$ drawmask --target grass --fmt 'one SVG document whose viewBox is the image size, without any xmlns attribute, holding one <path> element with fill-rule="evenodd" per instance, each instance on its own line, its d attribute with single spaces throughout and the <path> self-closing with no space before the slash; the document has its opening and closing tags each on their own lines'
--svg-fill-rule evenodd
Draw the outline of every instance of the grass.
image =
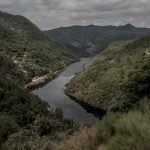
<svg viewBox="0 0 150 150">
<path fill-rule="evenodd" d="M 104 143 L 108 145 L 108 150 L 149 150 L 150 146 L 150 104 L 147 99 L 143 102 L 141 102 L 141 104 L 134 110 L 127 113 L 122 114 L 114 113 L 108 113 L 104 118 L 101 123 L 97 126 L 97 140 L 101 141 L 100 142 L 100 143 Z"/>
<path fill-rule="evenodd" d="M 103 120 L 94 127 L 91 127 L 85 128 L 76 133 L 68 139 L 62 141 L 58 143 L 53 143 L 52 145 L 52 149 L 55 150 L 149 150 L 150 148 L 150 103 L 148 98 L 145 98 L 141 100 L 141 102 L 136 104 L 136 108 L 127 113 L 118 113 L 108 112 L 106 116 L 102 119 Z"/>
<path fill-rule="evenodd" d="M 95 142 L 96 129 L 94 128 L 85 128 L 76 133 L 74 135 L 67 139 L 59 143 L 53 143 L 52 145 L 52 149 L 55 150 L 95 150 L 97 144 Z"/>
</svg>

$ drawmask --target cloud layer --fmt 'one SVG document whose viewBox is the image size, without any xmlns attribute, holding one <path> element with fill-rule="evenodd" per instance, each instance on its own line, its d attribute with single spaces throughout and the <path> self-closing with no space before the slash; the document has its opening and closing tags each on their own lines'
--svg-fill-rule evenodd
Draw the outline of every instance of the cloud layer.
<svg viewBox="0 0 150 150">
<path fill-rule="evenodd" d="M 30 19 L 35 23 L 42 29 L 50 29 L 62 26 L 79 25 L 86 25 L 90 24 L 103 25 L 120 25 L 128 23 L 131 23 L 137 26 L 141 26 L 150 27 L 150 0 L 95 0 L 0 0 L 0 10 L 2 10 L 10 12 L 10 13 L 22 15 Z"/>
</svg>

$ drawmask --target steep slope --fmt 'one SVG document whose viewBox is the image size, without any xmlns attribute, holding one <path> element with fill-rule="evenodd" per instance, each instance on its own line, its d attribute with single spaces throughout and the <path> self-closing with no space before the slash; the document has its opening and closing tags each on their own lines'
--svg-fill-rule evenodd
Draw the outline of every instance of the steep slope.
<svg viewBox="0 0 150 150">
<path fill-rule="evenodd" d="M 78 60 L 78 57 L 71 52 L 72 51 L 67 48 L 66 48 L 62 45 L 52 40 L 33 24 L 28 20 L 25 18 L 21 16 L 16 16 L 9 14 L 1 12 L 0 13 L 0 52 L 4 53 L 8 56 L 11 57 L 14 62 L 18 67 L 24 74 L 26 82 L 30 82 L 33 77 L 40 76 L 47 74 L 48 74 L 52 77 L 54 76 L 55 72 L 59 71 L 63 69 L 68 65 L 73 62 Z"/>
<path fill-rule="evenodd" d="M 150 34 L 150 29 L 143 28 L 139 28 L 135 27 L 130 24 L 128 24 L 124 26 L 96 26 L 92 25 L 86 26 L 80 26 L 62 27 L 57 29 L 46 31 L 49 35 L 50 36 L 59 41 L 63 43 L 65 43 L 73 45 L 82 49 L 85 51 L 90 53 L 93 54 L 97 53 L 101 51 L 114 41 L 123 40 L 128 40 L 130 39 L 139 37 Z"/>
<path fill-rule="evenodd" d="M 34 24 L 29 20 L 26 18 L 22 16 L 17 15 L 13 15 L 5 12 L 0 12 L 0 23 L 5 25 L 6 26 L 7 26 L 13 30 L 17 31 L 19 33 L 23 34 L 23 36 L 30 38 L 30 39 L 35 41 L 47 43 L 46 42 L 54 43 L 55 42 L 51 40 L 53 39 L 51 39 L 43 32 Z"/>
<path fill-rule="evenodd" d="M 65 68 L 66 66 L 75 61 L 79 59 L 66 48 L 60 44 L 52 40 L 48 37 L 34 25 L 29 21 L 23 17 L 11 15 L 6 13 L 0 12 L 0 79 L 0 149 L 18 149 L 19 145 L 20 149 L 30 149 L 31 143 L 31 138 L 33 141 L 41 139 L 43 136 L 51 139 L 58 134 L 62 133 L 68 135 L 78 128 L 72 121 L 64 119 L 61 110 L 52 110 L 48 104 L 32 94 L 30 90 L 24 88 L 26 83 L 32 81 L 32 78 L 42 76 L 48 74 L 52 77 L 59 71 Z M 9 142 L 8 139 L 9 135 L 10 137 Z M 29 28 L 25 28 L 29 26 Z"/>
<path fill-rule="evenodd" d="M 0 24 L 1 24 L 8 27 L 17 32 L 21 34 L 22 34 L 22 36 L 27 38 L 33 42 L 37 42 L 41 44 L 50 48 L 51 48 L 51 51 L 54 51 L 54 47 L 56 52 L 58 48 L 59 50 L 67 52 L 70 53 L 74 52 L 64 46 L 60 43 L 50 37 L 45 33 L 42 31 L 34 24 L 29 20 L 26 18 L 22 16 L 9 14 L 4 12 L 1 12 L 0 10 Z"/>
<path fill-rule="evenodd" d="M 71 50 L 72 53 L 80 57 L 90 57 L 90 53 L 85 51 L 85 50 L 79 47 L 73 46 L 74 45 L 64 43 L 65 47 L 66 47 Z"/>
<path fill-rule="evenodd" d="M 106 110 L 115 110 L 113 111 L 120 110 L 125 111 L 130 109 L 135 103 L 145 96 L 149 96 L 150 86 L 150 75 L 149 77 L 150 71 L 150 36 L 147 36 L 140 39 L 133 41 L 120 42 L 116 42 L 112 44 L 103 52 L 91 61 L 85 68 L 85 69 L 74 78 L 71 81 L 67 86 L 66 93 L 79 101 L 82 101 L 96 107 Z"/>
</svg>

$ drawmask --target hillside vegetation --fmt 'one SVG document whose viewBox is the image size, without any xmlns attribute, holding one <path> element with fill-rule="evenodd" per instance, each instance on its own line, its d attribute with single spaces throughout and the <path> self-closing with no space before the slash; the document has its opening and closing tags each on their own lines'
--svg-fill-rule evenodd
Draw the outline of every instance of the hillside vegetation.
<svg viewBox="0 0 150 150">
<path fill-rule="evenodd" d="M 81 130 L 69 138 L 58 143 L 53 143 L 52 145 L 52 149 L 55 150 L 108 150 L 149 150 L 150 146 L 150 127 L 149 129 L 150 123 L 150 104 L 149 99 L 142 99 L 140 104 L 137 105 L 134 110 L 131 111 L 127 113 L 107 113 L 107 114 L 102 120 L 102 121 L 95 126 L 88 128 L 90 127 Z"/>
<path fill-rule="evenodd" d="M 28 20 L 21 16 L 16 16 L 2 12 L 0 12 L 0 149 L 13 150 L 19 149 L 20 150 L 29 149 L 33 149 L 33 145 L 35 149 L 40 146 L 42 147 L 44 143 L 39 145 L 39 141 L 46 140 L 60 140 L 62 136 L 60 136 L 61 134 L 67 136 L 71 134 L 79 128 L 71 121 L 63 118 L 62 110 L 53 110 L 48 104 L 32 94 L 30 90 L 24 88 L 26 83 L 30 82 L 35 77 L 39 77 L 44 75 L 49 74 L 53 77 L 55 73 L 63 69 L 68 65 L 73 62 L 78 60 L 78 57 L 71 52 L 71 51 L 55 41 L 50 39 L 49 37 Z"/>
<path fill-rule="evenodd" d="M 0 141 L 2 144 L 5 140 L 5 143 L 2 148 L 14 150 L 19 148 L 22 149 L 32 149 L 31 146 L 33 146 L 35 141 L 38 145 L 38 140 L 46 136 L 50 140 L 57 140 L 57 134 L 59 139 L 59 133 L 65 134 L 66 136 L 70 134 L 76 130 L 77 126 L 71 121 L 64 119 L 62 114 L 60 110 L 55 110 L 51 109 L 47 103 L 42 101 L 37 97 L 30 93 L 30 91 L 24 88 L 24 79 L 21 72 L 13 62 L 9 57 L 0 53 L 0 66 L 1 64 L 0 73 Z M 0 145 L 0 149 L 1 147 L 3 145 Z M 54 139 L 53 136 L 56 136 Z M 9 140 L 7 139 L 9 136 Z M 43 146 L 42 144 L 39 146 Z"/>
<path fill-rule="evenodd" d="M 0 12 L 0 149 L 9 150 L 70 150 L 149 150 L 150 146 L 150 103 L 149 99 L 150 93 L 150 36 L 146 36 L 142 38 L 130 41 L 121 41 L 112 43 L 111 45 L 89 63 L 82 72 L 77 74 L 68 84 L 65 92 L 79 102 L 83 102 L 108 112 L 97 125 L 93 126 L 88 125 L 79 131 L 79 126 L 71 120 L 64 119 L 61 109 L 53 109 L 45 102 L 31 93 L 30 89 L 25 89 L 25 84 L 31 81 L 35 77 L 39 77 L 48 74 L 52 77 L 59 71 L 63 69 L 71 63 L 79 59 L 77 55 L 89 55 L 68 43 L 64 46 L 50 38 L 27 19 L 23 17 Z M 123 27 L 115 27 L 121 30 L 130 29 L 130 34 L 135 28 L 129 24 Z M 140 32 L 140 36 L 149 30 L 143 28 Z M 126 36 L 131 38 L 127 32 Z M 112 40 L 109 41 L 104 47 Z"/>
<path fill-rule="evenodd" d="M 31 81 L 32 78 L 37 76 L 41 76 L 50 73 L 52 77 L 53 76 L 55 72 L 64 69 L 66 66 L 75 61 L 79 58 L 73 54 L 70 50 L 66 48 L 62 45 L 52 40 L 44 33 L 28 20 L 25 18 L 21 16 L 16 16 L 2 12 L 0 12 L 0 52 L 6 55 L 11 58 L 21 72 L 26 76 L 25 80 L 27 82 Z"/>
<path fill-rule="evenodd" d="M 70 44 L 76 47 L 81 49 L 85 52 L 87 52 L 91 54 L 96 54 L 103 50 L 111 43 L 115 41 L 126 40 L 128 40 L 140 37 L 146 35 L 150 34 L 150 29 L 146 28 L 137 28 L 130 24 L 126 24 L 128 25 L 120 26 L 97 26 L 93 25 L 83 26 L 77 26 L 63 27 L 47 31 L 45 32 L 50 36 L 59 41 L 65 44 Z"/>
<path fill-rule="evenodd" d="M 73 150 L 81 149 L 86 150 L 149 150 L 150 146 L 150 102 L 149 98 L 150 90 L 150 36 L 146 36 L 137 40 L 122 42 L 116 42 L 112 44 L 103 52 L 96 57 L 86 66 L 84 70 L 71 80 L 71 81 L 67 86 L 66 93 L 72 97 L 74 97 L 76 101 L 80 102 L 84 102 L 90 105 L 98 108 L 107 111 L 106 115 L 103 118 L 100 123 L 99 123 L 94 127 L 78 132 L 78 134 L 73 136 L 69 139 L 64 141 L 58 145 L 54 144 L 54 149 L 61 150 L 65 150 L 65 147 L 63 143 L 66 143 L 68 150 L 72 147 Z M 80 140 L 79 142 L 80 136 L 87 140 Z M 77 140 L 77 145 L 73 142 Z"/>
<path fill-rule="evenodd" d="M 105 51 L 100 54 L 89 63 L 81 73 L 80 73 L 74 78 L 71 81 L 67 86 L 66 93 L 71 96 L 80 101 L 83 101 L 95 107 L 105 110 L 109 110 L 118 111 L 116 110 L 126 111 L 132 107 L 138 101 L 145 96 L 149 96 L 150 86 L 150 75 L 149 77 L 150 71 L 150 35 L 145 37 L 134 41 L 124 42 L 116 42 L 110 45 Z"/>
</svg>

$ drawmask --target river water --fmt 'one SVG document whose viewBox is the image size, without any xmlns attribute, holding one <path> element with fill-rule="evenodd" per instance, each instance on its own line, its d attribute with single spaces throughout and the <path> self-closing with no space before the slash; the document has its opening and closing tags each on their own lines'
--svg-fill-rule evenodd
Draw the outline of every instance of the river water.
<svg viewBox="0 0 150 150">
<path fill-rule="evenodd" d="M 62 111 L 65 118 L 71 119 L 78 123 L 83 124 L 94 124 L 99 121 L 99 118 L 95 116 L 93 115 L 95 114 L 90 113 L 84 108 L 69 97 L 64 93 L 65 85 L 67 83 L 71 80 L 70 79 L 74 77 L 76 73 L 80 72 L 83 68 L 83 65 L 87 63 L 89 60 L 89 58 L 81 58 L 81 61 L 79 62 L 74 63 L 71 65 L 64 71 L 58 75 L 58 77 L 51 81 L 47 84 L 44 86 L 33 91 L 34 94 L 37 95 L 43 100 L 49 103 L 49 105 L 53 108 L 60 108 Z"/>
</svg>

